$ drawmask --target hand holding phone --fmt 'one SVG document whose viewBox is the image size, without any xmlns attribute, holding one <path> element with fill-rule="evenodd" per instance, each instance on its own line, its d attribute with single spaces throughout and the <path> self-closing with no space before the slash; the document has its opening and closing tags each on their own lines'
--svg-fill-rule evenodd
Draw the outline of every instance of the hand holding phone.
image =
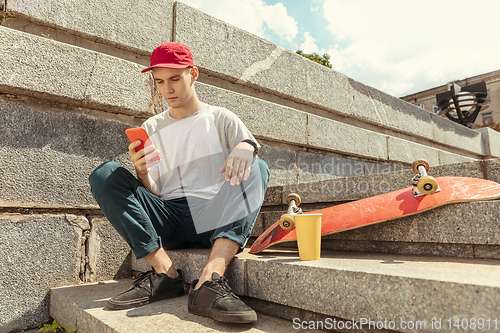
<svg viewBox="0 0 500 333">
<path fill-rule="evenodd" d="M 154 146 L 145 129 L 141 127 L 136 128 L 131 128 L 124 131 L 131 142 L 130 148 L 136 141 L 140 141 L 140 144 L 135 147 L 135 152 L 139 152 L 143 148 L 145 154 L 142 156 L 133 155 L 129 150 L 129 154 L 137 170 L 145 172 L 144 163 L 147 169 L 152 166 L 157 164 L 161 159 L 159 153 Z M 149 157 L 149 160 L 147 155 L 149 155 L 152 154 L 153 158 Z"/>
</svg>

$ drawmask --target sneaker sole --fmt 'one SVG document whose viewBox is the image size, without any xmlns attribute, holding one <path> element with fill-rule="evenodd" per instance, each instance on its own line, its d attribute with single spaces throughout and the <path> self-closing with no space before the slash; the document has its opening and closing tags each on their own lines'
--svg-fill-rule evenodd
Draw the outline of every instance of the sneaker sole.
<svg viewBox="0 0 500 333">
<path fill-rule="evenodd" d="M 108 300 L 107 305 L 108 309 L 115 310 L 121 310 L 133 308 L 138 307 L 149 304 L 150 303 L 149 298 L 142 298 L 144 299 L 140 299 L 131 301 L 116 301 Z"/>
<path fill-rule="evenodd" d="M 251 323 L 257 321 L 257 315 L 255 311 L 241 311 L 233 312 L 223 311 L 211 308 L 202 308 L 198 307 L 188 306 L 188 312 L 194 314 L 212 318 L 213 319 L 221 322 L 230 323 Z"/>
<path fill-rule="evenodd" d="M 107 303 L 107 307 L 112 310 L 122 310 L 127 309 L 134 308 L 146 305 L 153 302 L 167 299 L 179 297 L 184 296 L 184 290 L 179 292 L 163 294 L 156 298 L 152 299 L 147 297 L 130 301 L 114 301 L 110 299 Z"/>
</svg>

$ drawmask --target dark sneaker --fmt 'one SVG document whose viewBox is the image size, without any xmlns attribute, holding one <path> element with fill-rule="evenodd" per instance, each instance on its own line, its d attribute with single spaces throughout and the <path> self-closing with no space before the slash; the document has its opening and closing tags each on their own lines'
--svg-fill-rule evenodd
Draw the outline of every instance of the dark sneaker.
<svg viewBox="0 0 500 333">
<path fill-rule="evenodd" d="M 227 284 L 227 279 L 214 272 L 212 275 L 212 281 L 205 281 L 200 288 L 194 291 L 194 288 L 198 282 L 198 279 L 192 282 L 188 297 L 188 311 L 193 314 L 209 317 L 215 320 L 228 323 L 249 323 L 257 321 L 257 313 L 249 307 L 238 298 Z"/>
<path fill-rule="evenodd" d="M 162 273 L 156 273 L 154 269 L 140 274 L 138 279 L 135 281 L 130 289 L 108 300 L 107 307 L 113 310 L 118 310 L 139 307 L 155 301 L 182 296 L 184 295 L 184 285 L 182 277 L 182 273 L 180 269 L 177 270 L 179 276 L 175 278 L 171 278 Z"/>
</svg>

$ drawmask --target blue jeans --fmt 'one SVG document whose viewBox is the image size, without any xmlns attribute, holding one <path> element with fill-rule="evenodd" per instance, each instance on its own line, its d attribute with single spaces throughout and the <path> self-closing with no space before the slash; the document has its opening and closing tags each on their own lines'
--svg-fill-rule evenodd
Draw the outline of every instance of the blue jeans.
<svg viewBox="0 0 500 333">
<path fill-rule="evenodd" d="M 188 198 L 184 197 L 170 200 L 163 200 L 153 194 L 124 167 L 116 162 L 105 162 L 96 168 L 89 177 L 89 181 L 92 193 L 105 216 L 132 249 L 137 259 L 142 258 L 163 246 L 168 250 L 187 248 L 211 248 L 216 238 L 225 238 L 236 242 L 239 246 L 238 254 L 244 248 L 253 228 L 262 204 L 254 211 L 249 211 L 248 215 L 234 222 L 223 225 L 213 230 L 197 233 L 189 207 Z M 247 182 L 253 186 L 261 186 L 264 194 L 266 190 L 269 178 L 269 170 L 267 164 L 260 159 L 254 158 L 252 169 L 257 166 L 261 172 L 251 172 Z M 228 205 L 222 205 L 230 210 L 231 197 L 233 193 L 241 192 L 238 185 L 232 186 L 226 181 L 222 186 L 217 195 L 218 200 L 229 200 Z M 243 190 L 243 195 L 246 201 L 246 196 Z"/>
</svg>

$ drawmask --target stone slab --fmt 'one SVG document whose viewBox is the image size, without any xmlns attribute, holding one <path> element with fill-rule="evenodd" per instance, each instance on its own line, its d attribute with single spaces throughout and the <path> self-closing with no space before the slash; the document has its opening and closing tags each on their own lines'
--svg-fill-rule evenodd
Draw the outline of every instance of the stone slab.
<svg viewBox="0 0 500 333">
<path fill-rule="evenodd" d="M 408 332 L 414 331 L 401 328 L 402 321 L 426 321 L 427 326 L 425 331 L 429 331 L 432 319 L 447 318 L 453 319 L 490 316 L 495 317 L 500 307 L 497 290 L 500 286 L 497 278 L 500 268 L 495 260 L 444 259 L 412 256 L 334 252 L 324 253 L 320 261 L 299 261 L 296 252 L 270 251 L 260 254 L 256 260 L 247 260 L 248 274 L 249 296 L 340 318 L 356 319 L 369 318 L 373 321 L 395 321 L 395 331 Z"/>
<path fill-rule="evenodd" d="M 350 90 L 352 97 L 352 114 L 357 117 L 371 123 L 412 133 L 425 138 L 432 138 L 432 125 L 430 113 L 411 104 L 384 93 L 376 89 L 349 78 Z M 418 127 L 418 131 L 414 130 Z"/>
<path fill-rule="evenodd" d="M 280 219 L 281 215 L 285 213 L 287 211 L 284 209 L 281 211 L 267 211 L 259 213 L 264 216 L 263 217 L 265 224 L 265 230 L 266 230 L 270 227 L 276 222 Z"/>
<path fill-rule="evenodd" d="M 446 118 L 435 115 L 419 108 L 401 99 L 396 98 L 383 92 L 370 88 L 370 94 L 373 99 L 381 103 L 387 114 L 387 118 L 386 122 L 393 128 L 400 129 L 417 137 L 420 137 L 423 141 L 430 140 L 445 146 L 462 149 L 477 154 L 483 154 L 483 149 L 480 143 L 481 139 L 477 132 L 464 126 L 457 124 Z"/>
<path fill-rule="evenodd" d="M 330 235 L 324 239 L 330 239 L 374 241 L 386 241 L 411 243 L 466 244 L 500 245 L 500 228 L 498 224 L 500 217 L 500 201 L 495 200 L 491 201 L 485 201 L 453 204 L 435 208 L 429 211 L 395 220 Z"/>
<path fill-rule="evenodd" d="M 408 113 L 409 104 L 405 107 L 394 97 L 386 95 L 370 87 L 360 89 L 363 85 L 347 78 L 341 74 L 310 61 L 290 51 L 285 50 L 273 44 L 214 18 L 179 2 L 177 6 L 176 39 L 188 43 L 199 58 L 200 67 L 240 83 L 274 91 L 284 96 L 288 96 L 344 114 L 351 114 L 371 122 L 413 133 L 416 121 L 408 121 L 408 117 L 419 122 L 420 135 L 428 137 L 430 131 L 434 134 L 433 139 L 442 134 L 434 127 L 429 131 L 429 122 L 421 117 L 415 107 Z M 171 38 L 173 22 L 173 1 L 153 2 L 139 5 L 113 1 L 104 3 L 69 2 L 56 0 L 32 2 L 14 0 L 9 2 L 8 9 L 13 16 L 66 31 L 89 39 L 142 54 L 149 54 L 154 47 Z M 141 105 L 142 100 L 148 101 L 147 94 L 138 93 L 137 95 L 113 93 L 113 89 L 97 89 L 94 93 L 110 92 L 110 97 L 129 96 L 128 100 L 110 104 L 118 107 L 135 103 Z M 91 9 L 96 6 L 106 13 L 103 20 L 88 20 L 96 14 Z M 219 61 L 223 52 L 229 52 L 228 57 L 240 56 L 233 64 Z M 473 147 L 477 142 L 462 137 L 462 149 L 471 148 L 477 153 L 477 149 Z M 301 72 L 297 75 L 296 71 L 283 73 L 281 68 L 286 65 L 295 64 L 294 68 L 300 68 Z M 226 45 L 238 46 L 241 52 L 226 49 Z M 164 29 L 158 29 L 157 21 L 164 23 Z M 142 29 L 138 31 L 135 27 L 140 20 Z M 298 89 L 307 81 L 307 89 Z M 363 102 L 362 96 L 368 96 L 369 102 Z M 323 94 L 324 90 L 335 91 L 331 94 Z M 208 32 L 205 28 L 207 24 L 213 28 Z M 283 74 L 290 75 L 288 79 L 283 79 Z M 100 85 L 105 85 L 105 81 L 99 80 Z M 453 137 L 450 142 L 454 142 L 457 137 Z M 138 90 L 128 89 L 131 93 Z M 93 100 L 90 93 L 88 100 Z M 206 39 L 214 42 L 206 43 Z M 454 136 L 449 133 L 445 137 Z M 218 48 L 217 53 L 212 49 Z M 135 80 L 125 79 L 129 82 Z"/>
<path fill-rule="evenodd" d="M 500 133 L 490 128 L 481 128 L 476 130 L 482 135 L 482 140 L 484 148 L 484 155 L 491 157 L 500 157 Z"/>
<path fill-rule="evenodd" d="M 491 259 L 500 259 L 500 246 L 481 245 L 478 245 L 474 246 L 474 256 L 478 258 Z"/>
<path fill-rule="evenodd" d="M 244 277 L 247 287 L 246 296 L 281 306 L 282 311 L 291 311 L 301 317 L 303 313 L 296 310 L 307 310 L 309 319 L 313 314 L 321 314 L 333 318 L 359 321 L 363 318 L 375 321 L 393 321 L 396 328 L 391 331 L 408 332 L 413 330 L 401 328 L 402 321 L 425 321 L 427 326 L 423 331 L 428 331 L 433 318 L 450 318 L 454 321 L 459 318 L 494 318 L 500 309 L 499 291 L 500 283 L 497 278 L 500 268 L 496 260 L 462 259 L 380 254 L 366 254 L 353 252 L 323 251 L 321 259 L 317 261 L 300 261 L 297 251 L 267 250 L 257 255 L 250 255 L 246 249 L 233 260 L 245 262 L 236 269 L 245 269 Z M 84 291 L 80 292 L 71 287 L 54 289 L 53 295 L 64 296 L 93 317 L 98 310 L 104 307 L 107 298 L 127 288 L 130 282 L 126 282 L 119 288 L 114 288 L 112 282 L 100 285 L 99 298 L 86 298 L 88 288 L 96 288 L 95 285 L 79 286 Z M 179 256 L 197 269 L 201 269 L 200 257 L 205 257 L 207 250 L 179 250 Z M 153 303 L 143 308 L 106 313 L 112 315 L 122 311 L 128 318 L 148 315 L 152 313 L 160 314 Z M 166 309 L 173 300 L 162 301 L 161 309 Z M 100 319 L 104 323 L 111 323 L 111 317 Z M 56 318 L 70 318 L 59 313 Z M 365 331 L 371 330 L 365 325 Z M 60 307 L 64 310 L 71 307 Z"/>
<path fill-rule="evenodd" d="M 357 200 L 397 190 L 411 186 L 411 180 L 415 175 L 406 164 L 392 164 L 386 163 L 369 167 L 367 175 L 304 183 L 285 185 L 275 190 L 283 191 L 282 204 L 286 203 L 286 196 L 290 193 L 298 193 L 301 197 L 303 203 L 338 202 Z M 438 166 L 431 165 L 429 175 L 436 177 L 465 177 L 489 179 L 500 183 L 500 160 L 496 159 L 490 159 L 492 160 L 464 162 Z M 372 167 L 377 170 L 370 169 Z"/>
<path fill-rule="evenodd" d="M 311 104 L 323 105 L 328 108 L 344 113 L 349 112 L 350 108 L 350 99 L 348 95 L 348 88 L 347 77 L 330 69 L 315 63 L 305 58 L 254 35 L 224 22 L 182 3 L 177 3 L 175 40 L 190 46 L 197 66 L 207 73 L 235 82 L 262 90 L 266 90 Z M 285 68 L 293 68 L 293 70 L 282 70 Z M 333 93 L 323 93 L 329 90 Z M 207 25 L 212 28 L 206 30 Z"/>
<path fill-rule="evenodd" d="M 9 163 L 2 163 L 3 169 L 0 175 L 0 200 L 15 202 L 36 202 L 48 204 L 83 205 L 95 205 L 96 203 L 91 193 L 88 178 L 92 171 L 103 162 L 110 160 L 118 161 L 134 173 L 133 166 L 128 155 L 129 141 L 123 131 L 131 126 L 115 121 L 72 112 L 68 112 L 39 103 L 29 103 L 14 99 L 0 99 L 0 116 L 3 120 L 0 133 L 4 139 L 0 145 L 0 161 L 9 161 Z"/>
<path fill-rule="evenodd" d="M 9 93 L 22 93 L 53 101 L 138 116 L 150 116 L 163 111 L 166 108 L 155 87 L 150 74 L 139 74 L 143 66 L 118 58 L 2 27 L 0 31 L 3 38 L 12 42 L 4 43 L 0 53 L 6 53 L 5 61 L 1 65 L 8 79 L 0 82 L 0 89 Z M 256 136 L 301 145 L 306 143 L 319 149 L 332 149 L 343 153 L 373 158 L 387 159 L 383 135 L 354 126 L 312 115 L 287 107 L 200 83 L 199 91 L 210 104 L 222 104 L 238 114 Z M 369 142 L 368 146 L 357 144 L 357 140 Z M 286 131 L 282 130 L 282 123 L 290 124 Z M 67 81 L 78 76 L 77 84 Z M 20 53 L 24 54 L 23 62 L 16 56 Z M 343 136 L 351 139 L 346 141 L 338 139 Z M 79 70 L 75 63 L 85 67 Z M 331 131 L 331 127 L 335 127 L 337 131 Z M 309 120 L 309 127 L 305 126 Z"/>
<path fill-rule="evenodd" d="M 371 253 L 387 253 L 401 255 L 431 256 L 438 257 L 468 258 L 496 259 L 493 252 L 486 256 L 487 247 L 484 255 L 478 255 L 475 249 L 476 245 L 464 244 L 453 244 L 431 243 L 423 242 L 419 243 L 415 242 L 396 242 L 347 240 L 343 240 L 327 238 L 322 238 L 322 249 L 326 250 L 341 251 L 366 252 Z M 297 244 L 290 243 L 291 248 L 297 249 Z"/>
<path fill-rule="evenodd" d="M 430 165 L 435 166 L 439 165 L 439 150 L 434 148 L 410 141 L 388 136 L 388 143 L 389 161 L 396 161 L 405 163 L 410 164 L 414 161 L 420 158 L 426 159 Z"/>
<path fill-rule="evenodd" d="M 292 51 L 282 49 L 277 44 L 271 53 L 264 53 L 267 57 L 263 60 L 255 59 L 250 67 L 246 67 L 242 76 L 238 79 L 237 83 L 268 91 L 279 96 L 333 112 L 344 116 L 352 114 L 352 98 L 349 93 L 348 77 L 338 72 L 316 63 L 299 55 Z M 273 61 L 272 66 L 262 69 L 262 64 L 268 64 Z M 276 54 L 280 55 L 274 60 Z"/>
<path fill-rule="evenodd" d="M 110 311 L 105 308 L 107 299 L 128 288 L 133 280 L 119 280 L 102 283 L 58 288 L 53 289 L 51 293 L 51 315 L 63 325 L 73 326 L 77 322 L 78 332 L 116 332 L 120 333 L 133 332 L 190 332 L 194 333 L 203 332 L 244 332 L 255 333 L 273 332 L 281 333 L 290 332 L 293 328 L 293 322 L 271 317 L 262 313 L 258 313 L 258 321 L 253 324 L 232 324 L 220 323 L 205 317 L 193 315 L 188 312 L 187 305 L 188 301 L 186 296 L 155 302 L 139 308 L 116 311 Z M 317 330 L 307 330 L 307 332 L 321 332 Z M 305 330 L 297 330 L 297 332 L 305 332 Z"/>
<path fill-rule="evenodd" d="M 289 193 L 298 193 L 301 197 L 303 203 L 341 202 L 357 200 L 397 190 L 411 185 L 411 180 L 414 175 L 409 169 L 404 171 L 399 171 L 385 172 L 360 176 L 312 182 L 308 183 L 290 184 L 283 186 L 283 204 L 286 204 L 286 198 Z M 391 165 L 387 168 L 393 170 Z"/>
<path fill-rule="evenodd" d="M 406 255 L 429 256 L 440 257 L 490 259 L 500 260 L 500 245 L 453 244 L 404 242 L 363 241 L 355 240 L 337 240 L 322 238 L 322 250 L 335 251 L 367 252 L 370 253 L 387 253 L 399 255 Z M 297 250 L 297 242 L 281 243 L 279 249 L 286 249 Z"/>
<path fill-rule="evenodd" d="M 303 145 L 307 143 L 307 114 L 302 111 L 231 91 L 206 84 L 197 82 L 196 87 L 197 93 L 200 99 L 208 104 L 224 107 L 233 112 L 240 118 L 253 135 L 259 137 L 271 140 Z M 286 123 L 286 129 L 282 128 Z"/>
<path fill-rule="evenodd" d="M 319 107 L 346 116 L 352 116 L 365 121 L 442 143 L 452 147 L 458 146 L 462 149 L 480 154 L 482 149 L 480 135 L 473 131 L 441 117 L 435 119 L 428 113 L 404 101 L 357 82 L 337 72 L 308 60 L 294 53 L 226 23 L 184 4 L 178 3 L 176 12 L 177 20 L 175 39 L 190 46 L 194 54 L 195 64 L 208 74 L 302 103 Z M 221 61 L 221 59 L 231 59 L 231 61 Z"/>
<path fill-rule="evenodd" d="M 447 176 L 454 177 L 465 177 L 487 179 L 493 180 L 487 176 L 486 168 L 483 161 L 471 161 L 467 162 L 462 162 L 456 163 L 437 166 L 436 167 L 432 166 L 431 167 L 429 174 L 435 177 L 443 177 Z"/>
<path fill-rule="evenodd" d="M 299 173 L 297 165 L 298 152 L 296 150 L 286 147 L 281 147 L 274 145 L 263 144 L 258 154 L 261 159 L 265 161 L 268 165 L 270 173 L 270 177 L 268 185 L 268 192 L 271 187 L 298 182 L 298 173 Z"/>
<path fill-rule="evenodd" d="M 0 70 L 4 74 L 0 80 L 0 91 L 15 94 L 23 94 L 56 102 L 102 109 L 109 112 L 123 113 L 136 116 L 151 116 L 163 110 L 150 73 L 144 74 L 140 73 L 144 66 L 114 57 L 52 40 L 40 36 L 36 36 L 0 26 L 0 38 L 5 42 L 0 45 L 0 52 L 2 59 Z"/>
<path fill-rule="evenodd" d="M 92 228 L 89 237 L 88 251 L 89 263 L 92 269 L 91 279 L 87 280 L 90 282 L 124 278 L 130 276 L 132 268 L 132 255 L 130 247 L 122 238 L 106 218 L 98 216 L 89 217 Z"/>
<path fill-rule="evenodd" d="M 33 23 L 31 17 L 26 20 L 15 17 L 9 17 L 6 24 L 4 26 L 38 36 L 46 36 L 51 39 L 64 43 L 95 51 L 99 53 L 106 54 L 133 62 L 141 64 L 145 67 L 149 66 L 150 53 L 141 55 L 139 55 L 140 51 L 135 50 L 134 52 L 118 48 L 120 45 L 116 47 L 103 44 L 97 41 L 92 41 L 87 38 L 96 39 L 91 36 L 86 36 L 86 38 L 75 35 L 76 32 L 72 32 L 64 31 L 59 28 L 52 28 L 45 26 L 45 22 L 41 23 Z"/>
<path fill-rule="evenodd" d="M 364 162 L 359 160 L 343 158 L 338 156 L 305 152 L 299 152 L 299 182 L 301 183 L 346 177 L 351 177 L 364 175 L 366 171 L 366 167 Z"/>
<path fill-rule="evenodd" d="M 388 156 L 387 144 L 387 140 L 385 135 L 341 122 L 314 115 L 308 115 L 309 119 L 308 126 L 308 144 L 313 147 L 328 149 L 338 152 L 383 160 L 387 160 Z"/>
<path fill-rule="evenodd" d="M 500 227 L 498 227 L 500 200 L 487 201 L 452 204 L 440 207 L 418 214 L 337 233 L 322 237 L 322 246 L 326 249 L 338 249 L 343 250 L 381 252 L 409 254 L 439 255 L 475 258 L 472 247 L 477 245 L 493 247 L 500 245 Z M 265 222 L 265 227 L 269 228 L 286 211 L 266 211 L 261 213 Z M 305 212 L 313 210 L 311 209 L 303 208 Z M 463 247 L 470 246 L 470 250 Z M 453 252 L 455 248 L 459 252 Z M 425 244 L 424 248 L 420 244 Z M 295 242 L 292 246 L 296 246 Z"/>
<path fill-rule="evenodd" d="M 82 230 L 77 222 L 71 223 L 65 215 L 42 214 L 38 215 L 27 215 L 3 213 L 0 216 L 0 252 L 2 259 L 0 263 L 0 300 L 0 331 L 7 332 L 28 327 L 33 327 L 48 320 L 49 316 L 48 305 L 50 288 L 65 285 L 78 283 L 80 271 L 80 258 L 82 247 Z"/>
<path fill-rule="evenodd" d="M 132 255 L 132 269 L 133 271 L 144 272 L 151 270 L 151 266 L 148 264 L 144 258 L 140 259 L 136 259 L 134 255 Z"/>
<path fill-rule="evenodd" d="M 0 52 L 2 59 L 0 70 L 4 74 L 0 82 L 0 88 L 10 87 L 27 91 L 40 92 L 80 100 L 84 98 L 85 89 L 98 56 L 97 53 L 74 47 L 39 36 L 35 36 L 0 26 L 0 38 L 3 42 L 0 46 Z"/>
<path fill-rule="evenodd" d="M 266 191 L 263 203 L 263 206 L 280 205 L 282 202 L 282 195 L 283 191 L 281 186 L 268 186 L 267 190 Z"/>
<path fill-rule="evenodd" d="M 49 94 L 62 102 L 81 104 L 110 111 L 152 115 L 159 112 L 158 97 L 149 74 L 138 73 L 144 66 L 116 58 L 3 27 L 2 34 L 16 42 L 7 44 L 1 52 L 7 54 L 4 68 L 13 74 L 6 76 L 16 78 L 15 82 L 0 83 L 5 91 L 23 90 L 27 94 L 42 96 Z M 353 85 L 345 76 L 306 59 L 290 51 L 282 50 L 273 44 L 233 27 L 233 33 L 224 33 L 230 26 L 179 2 L 177 8 L 178 21 L 177 36 L 195 39 L 186 41 L 194 50 L 199 47 L 200 67 L 219 74 L 262 89 L 270 89 L 288 98 L 292 97 L 346 115 L 351 113 L 352 98 L 350 92 Z M 439 119 L 433 123 L 440 123 L 432 128 L 432 139 L 453 146 L 458 142 L 460 148 L 479 153 L 476 147 L 479 142 L 473 131 L 459 130 L 447 123 L 447 135 L 440 137 L 442 127 Z M 400 130 L 401 124 L 406 124 L 406 132 L 415 127 L 414 121 L 408 121 L 405 117 L 409 116 L 423 124 L 426 120 L 414 115 L 396 102 L 397 98 L 385 95 L 373 89 L 369 96 L 376 105 L 375 110 L 390 110 L 384 106 L 389 105 L 393 113 L 405 119 L 396 121 L 391 127 Z M 44 10 L 31 10 L 25 6 L 17 6 L 15 1 L 11 4 L 20 8 L 15 13 L 49 24 L 56 24 L 63 17 L 67 20 L 66 10 L 71 10 L 73 14 L 79 10 L 76 3 L 51 2 L 52 9 L 60 18 L 49 18 Z M 277 138 L 282 122 L 277 121 L 267 126 L 253 112 L 240 115 L 250 127 L 255 126 L 266 135 Z M 299 143 L 304 141 L 302 121 L 288 121 L 299 126 L 299 131 L 293 128 L 286 132 L 291 138 L 280 138 L 288 141 Z M 201 35 L 191 31 L 202 27 L 192 24 L 193 20 L 185 21 L 194 16 L 200 24 L 209 22 L 214 29 L 210 33 L 214 43 L 207 43 L 205 26 Z M 274 119 L 304 117 L 300 112 L 284 113 L 268 107 L 266 117 Z M 225 52 L 244 57 L 234 66 L 218 61 Z M 79 72 L 80 89 L 73 89 L 75 85 L 66 83 L 72 70 Z M 282 67 L 294 64 L 305 73 L 285 72 L 292 77 L 283 79 Z M 251 98 L 238 98 L 222 98 L 228 105 L 246 103 L 252 106 Z M 116 11 L 117 15 L 127 15 L 128 8 L 116 9 L 117 3 L 107 3 L 102 7 L 106 10 Z M 382 117 L 375 111 L 376 116 L 364 120 L 386 126 L 381 120 L 398 118 L 392 114 Z M 226 49 L 227 38 L 236 38 L 235 43 L 228 44 L 244 48 L 244 53 Z M 25 68 L 38 68 L 41 74 L 24 78 Z M 12 56 L 21 52 L 26 54 L 23 63 Z M 139 9 L 139 17 L 149 12 L 148 5 Z M 82 73 L 75 67 L 74 63 L 87 64 Z M 96 23 L 96 27 L 105 27 L 110 24 L 107 20 Z M 128 34 L 127 30 L 115 32 L 119 36 Z M 162 8 L 171 8 L 173 2 L 167 2 Z M 429 130 L 425 131 L 414 134 L 428 136 Z M 326 89 L 335 91 L 329 95 L 322 92 Z M 88 10 L 79 14 L 84 18 L 89 14 Z M 213 52 L 214 45 L 221 48 L 220 52 Z M 267 44 L 269 55 L 262 51 Z M 307 82 L 307 89 L 300 88 Z M 360 111 L 357 116 L 368 114 Z M 257 46 L 259 52 L 251 52 Z M 91 25 L 88 29 L 98 31 Z M 263 53 L 268 58 L 260 59 Z M 76 62 L 74 57 L 82 59 Z M 53 74 L 46 76 L 47 71 Z M 111 22 L 117 18 L 112 16 Z M 293 85 L 294 80 L 300 80 Z M 149 35 L 145 40 L 150 41 Z"/>
<path fill-rule="evenodd" d="M 257 237 L 264 232 L 264 220 L 262 215 L 260 214 L 258 215 L 251 233 L 251 236 L 256 237 Z"/>
<path fill-rule="evenodd" d="M 155 109 L 154 99 L 158 99 L 158 93 L 154 86 L 152 75 L 148 73 L 141 74 L 140 72 L 144 66 L 114 57 L 100 54 L 97 58 L 86 88 L 83 101 L 86 106 L 100 108 L 106 107 L 106 111 L 115 111 L 141 117 L 148 116 L 152 116 L 164 110 L 159 104 L 159 109 Z"/>
<path fill-rule="evenodd" d="M 377 174 L 382 173 L 386 173 L 396 171 L 401 171 L 407 169 L 408 169 L 408 165 L 404 163 L 399 162 L 381 161 L 363 161 L 363 163 L 365 167 L 365 175 Z"/>
<path fill-rule="evenodd" d="M 483 161 L 480 165 L 484 171 L 485 175 L 485 177 L 484 178 L 500 183 L 500 159 L 496 158 L 498 159 L 490 159 Z"/>
<path fill-rule="evenodd" d="M 438 150 L 439 161 L 439 165 L 456 164 L 454 163 L 469 162 L 476 161 L 479 159 L 464 156 L 456 154 L 441 150 Z"/>
<path fill-rule="evenodd" d="M 446 118 L 431 113 L 431 118 L 435 126 L 433 126 L 433 132 L 432 139 L 436 142 L 453 147 L 459 148 L 479 155 L 484 155 L 484 151 L 481 133 L 477 131 L 458 124 Z"/>
<path fill-rule="evenodd" d="M 254 62 L 263 60 L 276 49 L 276 45 L 272 43 L 233 26 L 178 1 L 176 8 L 176 29 L 174 38 L 176 42 L 181 42 L 189 46 L 193 54 L 195 65 L 201 69 L 215 75 L 235 81 L 241 77 L 246 68 L 250 67 Z"/>
<path fill-rule="evenodd" d="M 173 17 L 173 0 L 155 0 L 139 3 L 129 0 L 123 1 L 111 0 L 113 1 L 41 0 L 37 1 L 9 0 L 7 4 L 7 10 L 10 15 L 43 25 L 63 30 L 87 39 L 142 54 L 150 53 L 154 48 L 164 42 L 170 41 L 172 37 Z"/>
</svg>

